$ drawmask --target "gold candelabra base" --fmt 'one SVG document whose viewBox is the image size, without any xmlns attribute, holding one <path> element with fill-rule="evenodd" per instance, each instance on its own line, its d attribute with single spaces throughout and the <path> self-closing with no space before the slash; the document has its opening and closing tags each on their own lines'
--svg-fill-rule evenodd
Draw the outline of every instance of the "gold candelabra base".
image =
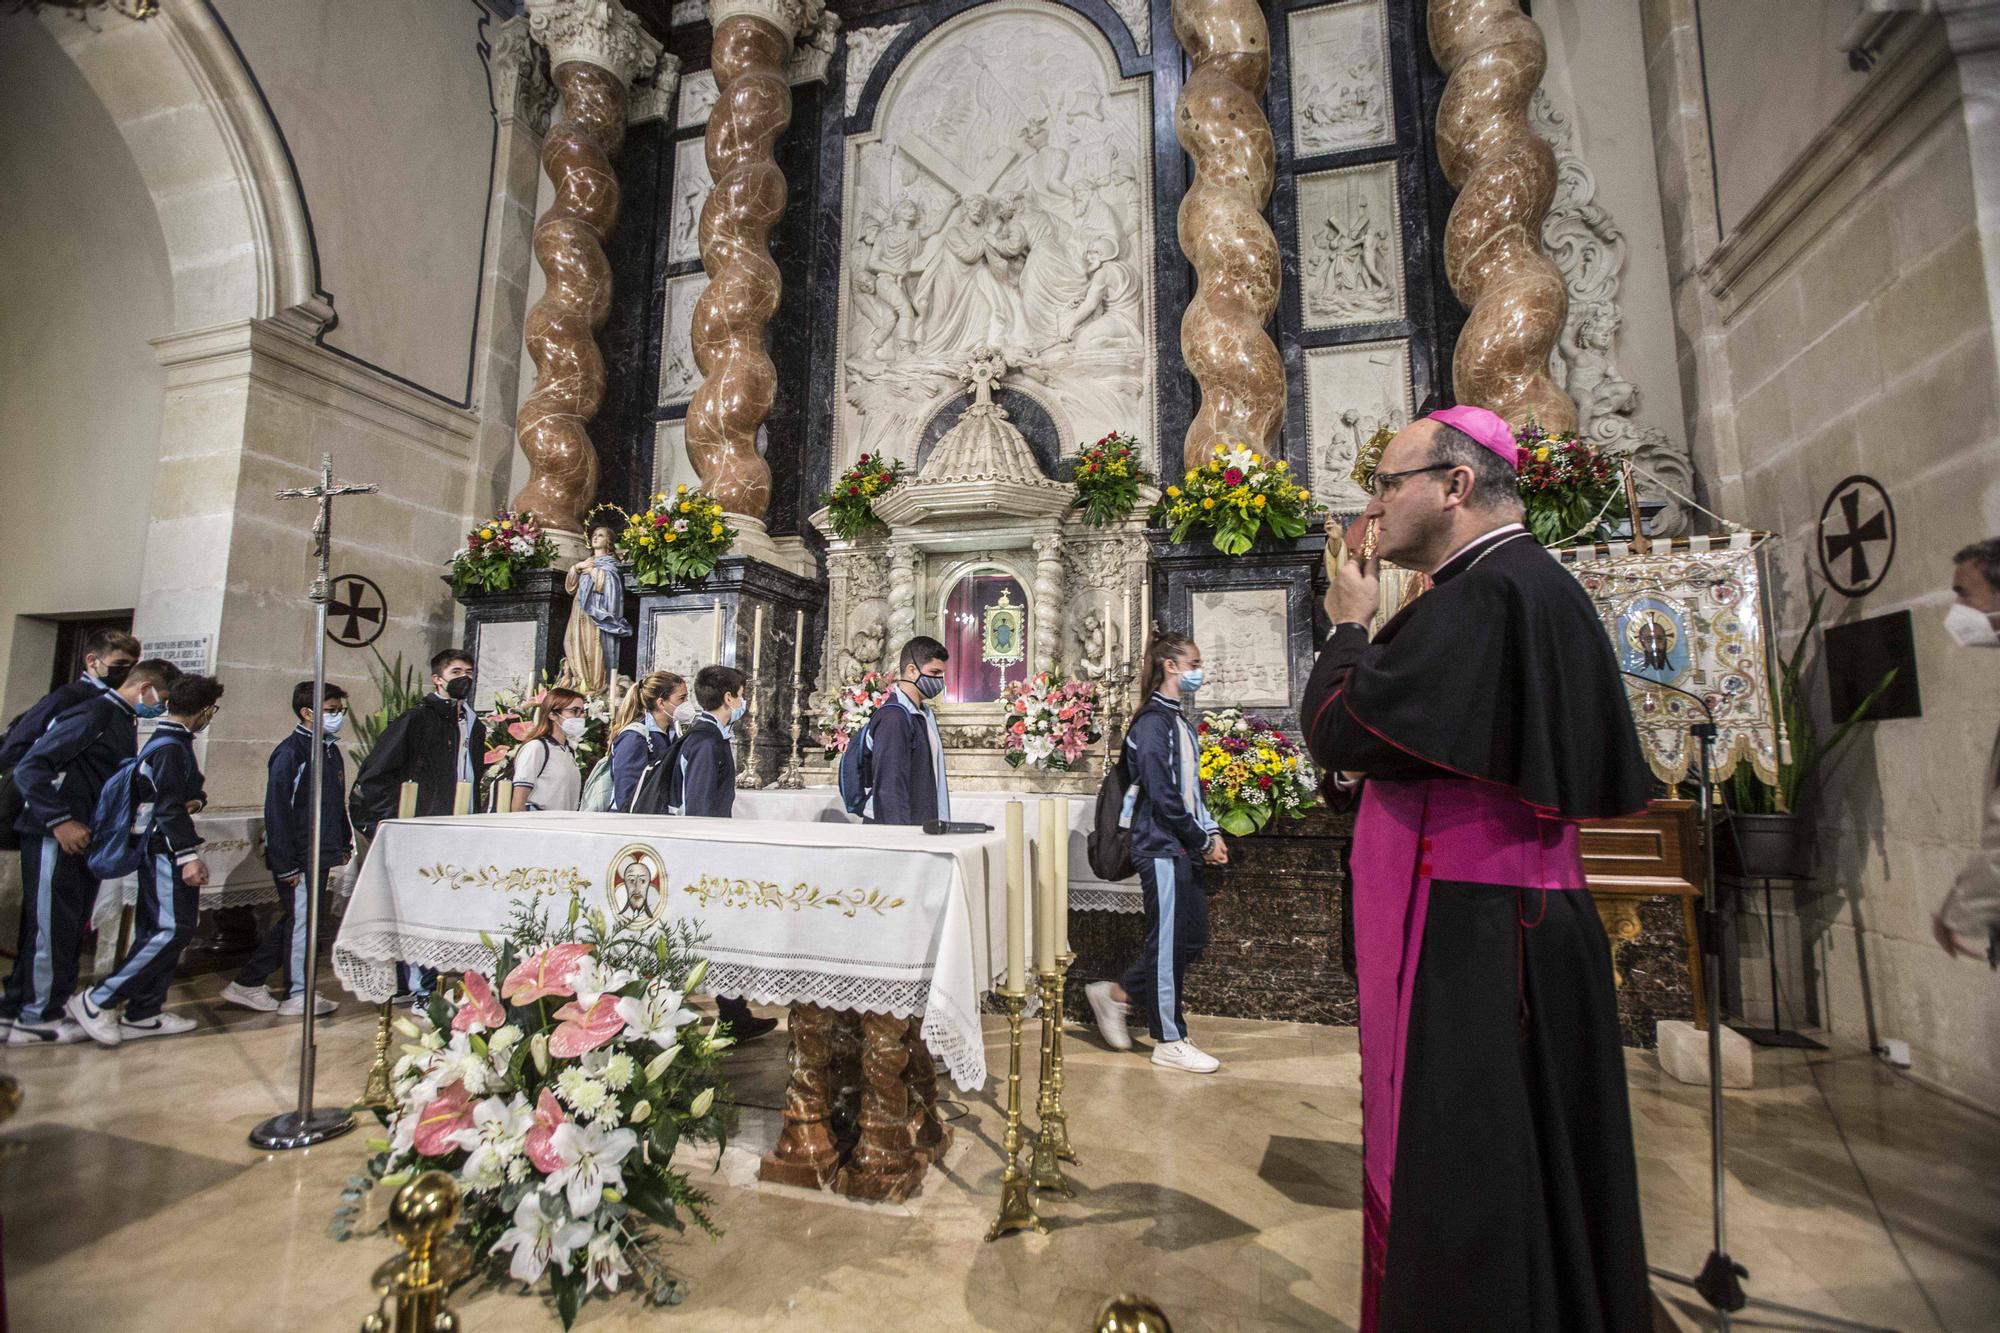
<svg viewBox="0 0 2000 1333">
<path fill-rule="evenodd" d="M 386 1000 L 380 1005 L 378 1027 L 375 1040 L 375 1060 L 368 1071 L 363 1091 L 355 1104 L 356 1109 L 376 1111 L 389 1111 L 393 1105 L 390 1089 L 391 1067 L 389 1053 L 392 1038 L 393 1002 Z"/>
<path fill-rule="evenodd" d="M 1066 1122 L 1057 1093 L 1057 1067 L 1061 1020 L 1060 1001 L 1060 973 L 1053 969 L 1037 973 L 1042 1010 L 1041 1061 L 1037 1113 L 1038 1127 L 1031 1159 L 1030 1180 L 1036 1190 L 1068 1198 L 1077 1197 L 1062 1169 L 1063 1151 L 1068 1148 Z"/>
<path fill-rule="evenodd" d="M 389 1206 L 388 1229 L 406 1252 L 380 1265 L 372 1281 L 380 1300 L 377 1310 L 365 1317 L 361 1333 L 455 1333 L 460 1327 L 457 1315 L 444 1304 L 446 1293 L 472 1266 L 469 1247 L 448 1238 L 459 1212 L 460 1197 L 453 1179 L 443 1171 L 427 1171 L 400 1189 Z"/>
<path fill-rule="evenodd" d="M 1021 1032 L 1027 992 L 1012 993 L 1002 989 L 997 993 L 1009 1021 L 1009 1060 L 1007 1125 L 1003 1141 L 1006 1163 L 1003 1175 L 1000 1212 L 988 1232 L 987 1239 L 991 1241 L 1012 1232 L 1029 1229 L 1042 1233 L 1047 1232 L 1035 1209 L 1029 1181 L 1020 1169 L 1021 1131 Z"/>
<path fill-rule="evenodd" d="M 1054 1113 L 1044 1124 L 1042 1132 L 1050 1138 L 1053 1152 L 1058 1160 L 1077 1165 L 1080 1160 L 1069 1142 L 1066 1114 L 1063 1103 L 1064 1081 L 1064 1036 L 1066 989 L 1066 975 L 1075 958 L 1074 953 L 1066 952 L 1058 956 L 1053 995 L 1053 1015 L 1054 1025 L 1052 1081 Z"/>
</svg>

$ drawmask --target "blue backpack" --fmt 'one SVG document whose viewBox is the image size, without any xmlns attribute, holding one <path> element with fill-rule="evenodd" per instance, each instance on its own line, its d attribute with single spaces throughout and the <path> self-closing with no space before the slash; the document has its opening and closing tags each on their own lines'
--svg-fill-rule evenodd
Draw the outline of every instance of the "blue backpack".
<svg viewBox="0 0 2000 1333">
<path fill-rule="evenodd" d="M 850 741 L 840 758 L 837 768 L 837 784 L 844 807 L 849 814 L 858 816 L 862 814 L 874 785 L 872 765 L 872 731 L 878 710 Z"/>
<path fill-rule="evenodd" d="M 87 864 L 91 874 L 101 880 L 113 880 L 135 873 L 142 863 L 158 817 L 150 811 L 143 829 L 135 828 L 138 817 L 137 778 L 145 761 L 159 749 L 174 742 L 165 737 L 155 737 L 133 758 L 123 761 L 100 791 L 93 814 Z"/>
</svg>

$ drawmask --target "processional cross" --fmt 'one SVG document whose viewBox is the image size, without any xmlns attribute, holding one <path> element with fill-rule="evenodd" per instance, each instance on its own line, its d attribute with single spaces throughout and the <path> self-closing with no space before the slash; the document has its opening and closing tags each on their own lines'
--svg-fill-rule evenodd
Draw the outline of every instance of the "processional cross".
<svg viewBox="0 0 2000 1333">
<path fill-rule="evenodd" d="M 355 1126 L 353 1115 L 343 1107 L 313 1107 L 316 1056 L 314 1031 L 317 1003 L 319 900 L 318 870 L 322 865 L 325 743 L 310 746 L 310 852 L 298 890 L 304 894 L 307 925 L 305 996 L 297 1108 L 263 1120 L 250 1133 L 252 1143 L 265 1149 L 305 1147 L 345 1133 Z M 325 650 L 328 609 L 331 600 L 330 547 L 332 501 L 334 497 L 377 492 L 376 484 L 334 483 L 330 454 L 323 454 L 318 486 L 280 490 L 276 498 L 314 498 L 320 503 L 312 530 L 316 561 L 315 576 L 308 595 L 315 608 L 313 714 L 315 728 L 325 709 Z"/>
</svg>

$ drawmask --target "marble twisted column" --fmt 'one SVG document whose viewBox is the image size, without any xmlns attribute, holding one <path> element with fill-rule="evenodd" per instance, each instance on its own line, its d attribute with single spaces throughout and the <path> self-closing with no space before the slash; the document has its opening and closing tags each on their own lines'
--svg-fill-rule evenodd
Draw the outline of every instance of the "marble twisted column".
<svg viewBox="0 0 2000 1333">
<path fill-rule="evenodd" d="M 1261 7 L 1252 0 L 1174 0 L 1172 26 L 1193 67 L 1181 93 L 1176 122 L 1177 140 L 1193 161 L 1194 179 L 1178 210 L 1178 241 L 1196 272 L 1197 289 L 1181 320 L 1182 357 L 1199 385 L 1201 404 L 1185 438 L 1184 454 L 1190 466 L 1209 457 L 1215 444 L 1241 442 L 1269 454 L 1284 419 L 1286 383 L 1280 355 L 1265 327 L 1278 301 L 1281 267 L 1277 240 L 1261 211 L 1270 198 L 1275 174 L 1275 145 L 1261 101 L 1271 71 L 1269 32 Z"/>
<path fill-rule="evenodd" d="M 711 62 L 719 93 L 706 133 L 706 161 L 714 183 L 701 215 L 698 246 L 709 282 L 692 313 L 691 346 L 703 378 L 691 400 L 686 420 L 685 448 L 705 488 L 730 515 L 761 522 L 770 501 L 771 471 L 757 449 L 757 433 L 775 399 L 776 372 L 766 346 L 766 328 L 778 306 L 782 281 L 767 247 L 770 233 L 784 211 L 788 189 L 772 147 L 791 119 L 791 95 L 785 67 L 798 34 L 817 25 L 823 0 L 713 0 L 708 9 L 713 27 Z"/>
<path fill-rule="evenodd" d="M 628 89 L 634 76 L 658 66 L 661 47 L 629 12 L 603 0 L 528 0 L 530 34 L 549 50 L 553 81 L 561 93 L 562 113 L 544 139 L 540 161 L 556 192 L 552 204 L 536 223 L 532 248 L 546 278 L 546 292 L 525 317 L 524 338 L 537 370 L 536 386 L 519 411 L 515 430 L 531 469 L 529 480 L 513 501 L 514 509 L 534 511 L 550 528 L 579 534 L 596 494 L 599 464 L 586 428 L 601 404 L 606 382 L 605 365 L 594 336 L 609 314 L 613 281 L 603 242 L 617 223 L 620 189 L 609 159 L 625 134 Z"/>
<path fill-rule="evenodd" d="M 1437 113 L 1435 136 L 1442 171 L 1459 193 L 1448 216 L 1445 241 L 1446 274 L 1453 292 L 1470 312 L 1454 352 L 1453 388 L 1457 400 L 1490 408 L 1518 427 L 1531 415 L 1545 428 L 1559 432 L 1576 428 L 1576 406 L 1549 373 L 1549 361 L 1567 316 L 1567 293 L 1562 274 L 1541 250 L 1541 228 L 1556 189 L 1557 169 L 1553 151 L 1530 127 L 1529 105 L 1546 67 L 1546 48 L 1538 26 L 1514 0 L 1429 0 L 1429 32 L 1433 56 L 1449 77 Z"/>
</svg>

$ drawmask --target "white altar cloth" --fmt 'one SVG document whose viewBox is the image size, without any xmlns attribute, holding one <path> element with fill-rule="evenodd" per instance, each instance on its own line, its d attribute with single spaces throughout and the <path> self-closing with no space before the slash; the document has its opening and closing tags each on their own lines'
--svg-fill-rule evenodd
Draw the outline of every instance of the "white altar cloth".
<svg viewBox="0 0 2000 1333">
<path fill-rule="evenodd" d="M 517 904 L 536 903 L 552 922 L 567 912 L 572 892 L 593 906 L 610 907 L 623 890 L 612 871 L 634 843 L 652 849 L 665 869 L 664 893 L 647 902 L 663 924 L 693 921 L 707 938 L 701 950 L 711 961 L 703 990 L 781 1005 L 803 1003 L 908 1016 L 923 1013 L 922 1038 L 961 1090 L 977 1090 L 987 1077 L 978 1001 L 1005 970 L 1005 855 L 1003 834 L 928 836 L 915 829 L 814 822 L 539 812 L 388 821 L 379 829 L 334 942 L 335 971 L 348 990 L 371 1003 L 390 998 L 398 961 L 454 972 L 493 966 L 479 933 L 500 939 Z"/>
<path fill-rule="evenodd" d="M 1054 798 L 1065 802 L 1069 835 L 1070 906 L 1072 911 L 1107 911 L 1136 914 L 1143 911 L 1142 891 L 1136 876 L 1112 882 L 1099 880 L 1089 866 L 1086 845 L 1095 820 L 1095 796 L 1058 794 Z M 860 823 L 858 818 L 847 813 L 835 787 L 741 789 L 736 795 L 734 811 L 739 818 Z M 1028 838 L 1032 841 L 1035 827 L 1032 804 L 1040 795 L 1035 793 L 952 790 L 952 811 L 954 820 L 985 823 L 1002 830 L 1005 804 L 1016 799 L 1030 806 L 1026 813 Z"/>
</svg>

